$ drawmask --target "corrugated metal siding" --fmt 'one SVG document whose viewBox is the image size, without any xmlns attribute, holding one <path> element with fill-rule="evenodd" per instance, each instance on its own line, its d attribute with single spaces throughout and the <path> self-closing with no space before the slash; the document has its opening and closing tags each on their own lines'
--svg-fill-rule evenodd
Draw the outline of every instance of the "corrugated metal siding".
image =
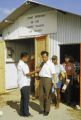
<svg viewBox="0 0 81 120">
<path fill-rule="evenodd" d="M 81 18 L 78 16 L 77 16 L 70 14 L 58 12 L 57 19 L 57 33 L 51 34 L 49 35 L 49 39 L 50 53 L 50 57 L 52 57 L 52 55 L 57 55 L 60 60 L 60 49 L 59 45 L 62 44 L 77 44 L 81 43 Z"/>
<path fill-rule="evenodd" d="M 58 12 L 57 19 L 58 19 L 57 22 L 57 38 L 60 44 L 72 44 L 70 43 L 74 44 L 72 43 L 76 44 L 74 43 L 80 43 L 81 41 L 81 18 L 78 16 L 66 13 L 64 13 Z"/>
<path fill-rule="evenodd" d="M 59 47 L 58 43 L 59 43 L 57 40 L 57 33 L 53 33 L 55 34 L 49 34 L 49 46 L 50 58 L 54 55 L 57 55 L 59 59 Z"/>
</svg>

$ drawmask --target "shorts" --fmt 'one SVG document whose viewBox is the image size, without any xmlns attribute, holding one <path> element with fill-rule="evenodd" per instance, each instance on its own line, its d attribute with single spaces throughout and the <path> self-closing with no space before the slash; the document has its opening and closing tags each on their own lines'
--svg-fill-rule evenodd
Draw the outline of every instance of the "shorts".
<svg viewBox="0 0 81 120">
<path fill-rule="evenodd" d="M 62 81 L 59 81 L 57 84 L 57 88 L 61 89 L 62 83 Z"/>
</svg>

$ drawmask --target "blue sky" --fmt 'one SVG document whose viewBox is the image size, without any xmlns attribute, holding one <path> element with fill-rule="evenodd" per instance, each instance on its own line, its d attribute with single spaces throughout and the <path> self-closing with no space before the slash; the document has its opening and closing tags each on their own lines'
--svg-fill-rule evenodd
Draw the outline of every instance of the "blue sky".
<svg viewBox="0 0 81 120">
<path fill-rule="evenodd" d="M 34 0 L 45 4 L 49 3 L 48 4 L 51 6 L 55 5 L 53 6 L 62 10 L 68 11 L 69 13 L 69 11 L 73 13 L 75 13 L 79 15 L 81 15 L 81 0 Z M 8 13 L 9 14 L 15 9 L 22 4 L 23 4 L 23 2 L 27 1 L 25 0 L 0 0 L 0 21 L 2 21 L 7 15 L 8 17 Z"/>
<path fill-rule="evenodd" d="M 0 21 L 4 19 L 9 13 L 10 15 L 10 11 L 11 12 L 16 8 L 21 5 L 24 1 L 27 1 L 25 0 L 0 0 Z"/>
</svg>

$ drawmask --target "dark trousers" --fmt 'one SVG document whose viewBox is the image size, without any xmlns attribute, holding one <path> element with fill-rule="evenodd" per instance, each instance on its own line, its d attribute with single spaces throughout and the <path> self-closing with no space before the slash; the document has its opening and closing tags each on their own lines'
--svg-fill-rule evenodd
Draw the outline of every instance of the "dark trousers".
<svg viewBox="0 0 81 120">
<path fill-rule="evenodd" d="M 28 86 L 24 86 L 26 87 L 21 88 L 20 93 L 21 91 L 21 95 L 20 108 L 20 115 L 23 115 L 24 116 L 29 114 L 29 101 L 30 87 Z"/>
<path fill-rule="evenodd" d="M 72 76 L 68 76 L 68 79 L 70 79 L 70 83 L 68 85 L 66 92 L 65 91 L 66 103 L 69 105 L 71 105 L 72 99 L 72 93 L 73 81 L 73 77 Z"/>
<path fill-rule="evenodd" d="M 39 96 L 40 100 L 40 110 L 45 112 L 49 112 L 50 110 L 50 105 L 51 93 L 50 95 L 51 87 L 51 80 L 52 79 L 48 78 L 41 77 L 40 82 L 40 98 Z"/>
</svg>

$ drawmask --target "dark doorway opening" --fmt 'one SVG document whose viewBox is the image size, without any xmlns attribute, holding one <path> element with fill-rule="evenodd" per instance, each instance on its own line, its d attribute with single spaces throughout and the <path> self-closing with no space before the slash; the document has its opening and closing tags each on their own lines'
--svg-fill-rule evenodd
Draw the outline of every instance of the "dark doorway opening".
<svg viewBox="0 0 81 120">
<path fill-rule="evenodd" d="M 60 45 L 60 63 L 62 64 L 64 61 L 64 59 L 66 55 L 70 56 L 74 58 L 74 62 L 75 68 L 77 64 L 79 68 L 80 70 L 80 49 L 80 44 L 69 44 L 67 45 Z M 76 79 L 74 79 L 73 83 L 73 87 L 72 90 L 73 88 L 72 93 L 73 94 L 72 99 L 73 103 L 75 103 L 75 105 L 78 104 L 80 104 L 80 79 L 78 83 L 78 79 L 74 80 Z M 78 73 L 80 77 L 80 71 L 79 69 L 79 73 Z"/>
<path fill-rule="evenodd" d="M 78 44 L 75 44 L 71 45 L 60 45 L 60 63 L 63 63 L 64 61 L 65 54 L 66 55 L 68 55 L 73 57 L 75 61 L 81 62 L 80 61 L 80 45 Z"/>
</svg>

